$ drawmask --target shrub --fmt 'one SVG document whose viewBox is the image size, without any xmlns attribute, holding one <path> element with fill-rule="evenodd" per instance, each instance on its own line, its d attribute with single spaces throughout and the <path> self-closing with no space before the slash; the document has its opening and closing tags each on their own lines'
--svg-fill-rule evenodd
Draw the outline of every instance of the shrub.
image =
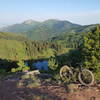
<svg viewBox="0 0 100 100">
<path fill-rule="evenodd" d="M 3 73 L 5 73 L 6 70 L 4 69 L 0 69 L 0 74 Z"/>
<path fill-rule="evenodd" d="M 27 87 L 32 88 L 40 86 L 40 83 L 38 82 L 31 82 L 31 83 L 27 85 Z"/>
<path fill-rule="evenodd" d="M 25 79 L 29 79 L 30 77 L 30 75 L 22 75 L 21 79 L 22 77 L 23 81 Z"/>
<path fill-rule="evenodd" d="M 23 63 L 25 62 L 21 60 L 16 64 L 20 67 L 14 68 L 13 69 L 12 67 L 11 72 L 21 72 L 28 71 L 30 68 Z"/>
<path fill-rule="evenodd" d="M 48 62 L 48 65 L 51 70 L 56 70 L 58 67 L 58 63 L 56 58 L 55 57 L 51 57 Z"/>
<path fill-rule="evenodd" d="M 40 80 L 35 76 L 30 74 L 31 75 L 24 74 L 26 75 L 22 75 L 21 77 L 22 81 L 18 82 L 18 86 L 23 86 L 31 88 L 40 86 L 41 84 Z"/>
<path fill-rule="evenodd" d="M 13 72 L 16 72 L 16 68 L 12 68 L 11 71 L 11 72 L 15 73 Z"/>
<path fill-rule="evenodd" d="M 99 48 L 100 44 L 100 25 L 98 25 L 98 26 L 89 32 L 88 33 L 84 38 L 83 48 L 82 51 L 83 49 L 84 63 L 85 67 L 90 68 L 92 68 L 94 71 L 95 72 L 100 69 L 100 60 L 99 62 L 100 58 L 100 46 Z"/>
<path fill-rule="evenodd" d="M 98 71 L 94 73 L 95 79 L 97 82 L 100 82 L 100 71 Z"/>
</svg>

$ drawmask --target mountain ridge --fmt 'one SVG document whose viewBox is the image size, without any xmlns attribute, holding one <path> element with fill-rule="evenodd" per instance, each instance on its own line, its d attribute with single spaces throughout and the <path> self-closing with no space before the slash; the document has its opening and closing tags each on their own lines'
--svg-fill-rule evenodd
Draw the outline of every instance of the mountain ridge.
<svg viewBox="0 0 100 100">
<path fill-rule="evenodd" d="M 4 32 L 14 32 L 14 33 L 20 32 L 20 29 L 18 29 L 18 28 L 21 28 L 21 26 L 26 28 L 26 27 L 31 27 L 34 28 L 35 25 L 38 25 L 40 26 L 46 24 L 56 23 L 59 22 L 60 23 L 60 22 L 64 22 L 69 24 L 74 24 L 66 20 L 49 19 L 41 22 L 39 21 L 32 20 L 32 19 L 26 20 L 21 23 L 18 24 L 13 24 L 13 25 L 5 26 L 5 27 L 0 28 L 0 31 L 4 31 Z M 17 28 L 17 30 L 19 30 L 19 31 L 17 31 L 15 30 L 15 32 L 14 32 L 14 30 L 11 30 L 12 28 Z M 75 24 L 75 25 L 78 25 L 78 24 Z M 24 29 L 22 31 L 24 31 Z M 27 26 L 25 27 L 25 26 Z M 18 27 L 19 26 L 19 27 Z"/>
<path fill-rule="evenodd" d="M 50 19 L 40 22 L 39 21 L 35 21 L 31 19 L 29 20 L 27 20 L 19 24 L 14 24 L 14 25 L 2 28 L 0 31 L 6 32 L 10 32 L 18 34 L 21 34 L 27 37 L 32 40 L 46 40 L 46 41 L 51 38 L 56 37 L 63 34 L 72 34 L 77 33 L 79 34 L 84 32 L 88 32 L 91 28 L 95 26 L 97 24 L 90 25 L 86 25 L 82 26 L 84 25 L 75 24 L 66 20 Z"/>
</svg>

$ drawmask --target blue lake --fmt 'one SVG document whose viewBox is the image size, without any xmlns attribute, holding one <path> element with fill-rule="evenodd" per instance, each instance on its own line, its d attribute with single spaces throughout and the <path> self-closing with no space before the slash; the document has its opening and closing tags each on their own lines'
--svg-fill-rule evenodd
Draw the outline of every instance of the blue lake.
<svg viewBox="0 0 100 100">
<path fill-rule="evenodd" d="M 48 69 L 48 61 L 46 60 L 42 61 L 38 61 L 32 64 L 32 66 L 39 70 L 43 70 L 47 71 Z M 28 64 L 29 63 L 25 62 L 25 65 L 28 66 Z"/>
</svg>

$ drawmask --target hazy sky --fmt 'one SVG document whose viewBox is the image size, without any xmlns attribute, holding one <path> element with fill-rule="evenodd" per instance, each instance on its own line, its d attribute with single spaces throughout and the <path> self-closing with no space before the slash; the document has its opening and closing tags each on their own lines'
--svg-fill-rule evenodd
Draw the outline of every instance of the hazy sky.
<svg viewBox="0 0 100 100">
<path fill-rule="evenodd" d="M 71 21 L 71 22 L 79 24 L 91 24 L 100 23 L 100 0 L 0 0 L 0 25 L 2 26 L 7 24 L 18 23 L 19 23 L 25 20 L 30 19 L 42 21 L 46 19 L 58 19 Z"/>
</svg>

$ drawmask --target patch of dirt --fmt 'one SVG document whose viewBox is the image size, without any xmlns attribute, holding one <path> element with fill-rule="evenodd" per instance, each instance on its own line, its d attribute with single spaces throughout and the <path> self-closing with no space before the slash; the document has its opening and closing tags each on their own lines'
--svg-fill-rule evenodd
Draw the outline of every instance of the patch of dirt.
<svg viewBox="0 0 100 100">
<path fill-rule="evenodd" d="M 83 87 L 85 88 L 81 87 L 76 90 L 76 91 L 68 93 L 67 88 L 67 87 L 62 86 L 55 84 L 57 85 L 47 84 L 49 85 L 44 85 L 44 84 L 38 87 L 34 88 L 29 88 L 21 86 L 20 87 L 17 85 L 18 81 L 21 81 L 19 77 L 19 79 L 16 77 L 12 78 L 12 76 L 10 79 L 10 77 L 6 79 L 1 81 L 0 84 L 0 100 L 100 100 L 100 92 L 99 88 L 94 86 L 95 87 Z"/>
</svg>

